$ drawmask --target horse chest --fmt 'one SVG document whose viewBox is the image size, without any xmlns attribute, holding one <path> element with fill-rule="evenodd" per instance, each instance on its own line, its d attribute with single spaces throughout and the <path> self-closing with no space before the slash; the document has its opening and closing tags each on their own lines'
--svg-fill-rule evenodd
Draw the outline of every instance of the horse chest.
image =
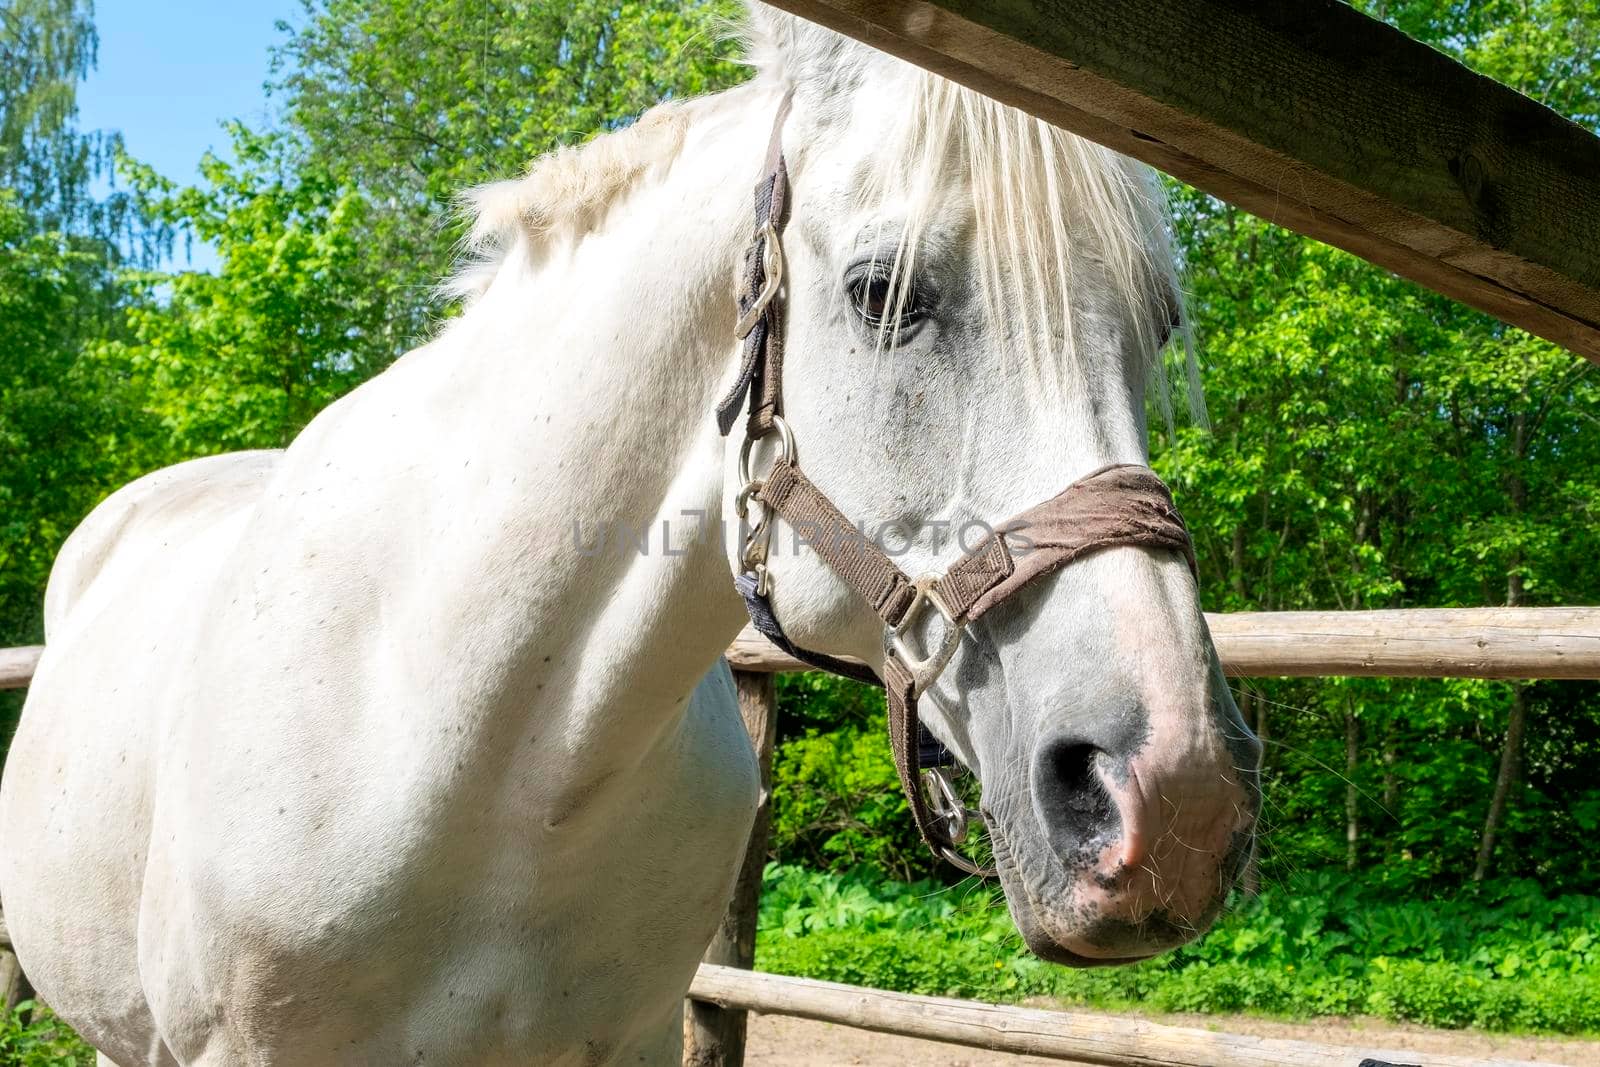
<svg viewBox="0 0 1600 1067">
<path fill-rule="evenodd" d="M 194 1018 L 172 1027 L 214 1037 L 211 1020 L 223 1014 L 242 1047 L 282 1049 L 300 1064 L 322 1048 L 362 1049 L 341 1062 L 552 1062 L 602 1063 L 656 1041 L 724 907 L 753 809 L 756 770 L 724 674 L 713 673 L 644 765 L 573 776 L 574 755 L 536 746 L 486 769 L 442 746 L 416 765 L 374 777 L 356 790 L 346 781 L 305 796 L 304 810 L 227 812 L 227 802 L 200 808 L 224 824 L 277 827 L 230 846 L 222 834 L 206 833 L 203 866 L 174 857 L 172 883 L 146 887 L 153 913 L 185 920 L 151 941 L 149 954 L 168 979 L 167 1011 Z M 283 809 L 284 788 L 262 788 Z M 323 781 L 301 769 L 294 777 L 303 784 Z"/>
</svg>

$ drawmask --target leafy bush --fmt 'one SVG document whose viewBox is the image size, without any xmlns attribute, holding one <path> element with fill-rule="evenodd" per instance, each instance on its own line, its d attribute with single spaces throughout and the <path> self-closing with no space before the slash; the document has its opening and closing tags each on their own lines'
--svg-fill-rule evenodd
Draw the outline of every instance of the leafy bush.
<svg viewBox="0 0 1600 1067">
<path fill-rule="evenodd" d="M 865 864 L 907 880 L 928 873 L 933 864 L 917 834 L 901 791 L 879 713 L 876 722 L 822 733 L 812 729 L 780 746 L 775 753 L 771 853 L 814 868 L 844 870 Z"/>
<path fill-rule="evenodd" d="M 22 1001 L 14 1010 L 0 1018 L 0 1063 L 10 1067 L 92 1067 L 96 1059 L 94 1051 L 47 1009 L 33 1001 Z"/>
<path fill-rule="evenodd" d="M 1154 961 L 1126 968 L 1079 971 L 1048 965 L 1027 954 L 995 891 L 974 883 L 894 882 L 863 869 L 838 874 L 772 864 L 766 869 L 758 942 L 758 965 L 766 970 L 916 993 L 1005 1001 L 1042 995 L 1096 1007 L 1215 1013 L 1249 1011 L 1296 1017 L 1363 1013 L 1435 1026 L 1566 1033 L 1600 1032 L 1600 897 L 1545 897 L 1529 882 L 1494 883 L 1445 901 L 1390 900 L 1352 880 L 1327 876 L 1306 877 L 1292 892 L 1276 889 L 1237 906 L 1203 939 Z"/>
</svg>

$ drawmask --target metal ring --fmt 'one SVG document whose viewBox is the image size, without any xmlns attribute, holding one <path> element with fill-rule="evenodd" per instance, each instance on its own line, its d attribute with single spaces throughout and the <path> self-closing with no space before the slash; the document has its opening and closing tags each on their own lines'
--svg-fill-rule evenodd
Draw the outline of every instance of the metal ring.
<svg viewBox="0 0 1600 1067">
<path fill-rule="evenodd" d="M 922 768 L 922 776 L 931 812 L 944 823 L 945 835 L 952 844 L 959 844 L 965 839 L 969 826 L 969 813 L 955 791 L 954 785 L 945 768 Z"/>
<path fill-rule="evenodd" d="M 791 462 L 795 460 L 796 448 L 794 435 L 782 417 L 774 415 L 770 418 L 771 428 L 765 433 L 758 436 L 747 436 L 742 445 L 739 460 L 739 475 L 741 483 L 747 487 L 757 479 L 751 477 L 750 468 L 751 453 L 755 443 L 766 438 L 775 429 L 779 435 L 780 454 L 779 458 Z"/>
</svg>

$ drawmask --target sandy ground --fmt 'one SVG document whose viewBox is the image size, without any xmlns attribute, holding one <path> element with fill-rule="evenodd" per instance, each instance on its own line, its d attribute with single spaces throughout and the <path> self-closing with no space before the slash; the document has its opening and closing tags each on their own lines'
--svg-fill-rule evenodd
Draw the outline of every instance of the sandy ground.
<svg viewBox="0 0 1600 1067">
<path fill-rule="evenodd" d="M 1417 1052 L 1530 1061 L 1579 1067 L 1600 1067 L 1600 1041 L 1503 1036 L 1473 1031 L 1444 1031 L 1367 1019 L 1287 1023 L 1242 1016 L 1151 1016 L 1147 1018 L 1160 1023 L 1248 1035 Z M 1059 1067 L 1064 1061 L 990 1052 L 867 1032 L 827 1023 L 752 1014 L 745 1062 L 763 1067 L 898 1067 L 909 1064 L 925 1067 Z"/>
</svg>

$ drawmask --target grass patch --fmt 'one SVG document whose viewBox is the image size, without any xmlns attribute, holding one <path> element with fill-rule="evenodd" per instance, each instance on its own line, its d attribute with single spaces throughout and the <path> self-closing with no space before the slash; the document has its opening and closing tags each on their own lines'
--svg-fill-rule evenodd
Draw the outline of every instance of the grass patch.
<svg viewBox="0 0 1600 1067">
<path fill-rule="evenodd" d="M 995 890 L 967 881 L 951 888 L 934 882 L 896 883 L 863 871 L 841 875 L 770 864 L 765 874 L 757 959 L 762 970 L 901 991 L 1005 1002 L 1040 996 L 1097 1008 L 1212 1013 L 1250 1012 L 1289 1018 L 1362 1014 L 1444 1028 L 1474 1026 L 1493 1031 L 1574 1035 L 1600 1033 L 1600 898 L 1578 895 L 1547 898 L 1530 882 L 1495 883 L 1443 900 L 1393 900 L 1334 876 L 1318 876 L 1239 904 L 1205 938 L 1159 959 L 1128 967 L 1079 971 L 1047 964 L 1026 953 Z"/>
</svg>

